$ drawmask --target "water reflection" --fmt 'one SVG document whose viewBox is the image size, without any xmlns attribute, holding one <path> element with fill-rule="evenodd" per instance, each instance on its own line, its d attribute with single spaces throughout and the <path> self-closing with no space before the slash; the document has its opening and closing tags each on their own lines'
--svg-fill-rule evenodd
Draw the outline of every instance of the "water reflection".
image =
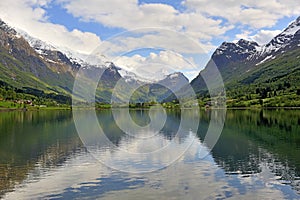
<svg viewBox="0 0 300 200">
<path fill-rule="evenodd" d="M 56 167 L 64 163 L 64 162 L 70 153 L 81 146 L 81 142 L 76 134 L 72 120 L 72 116 L 70 112 L 60 112 L 56 111 L 54 112 L 14 112 L 0 113 L 0 155 L 1 159 L 0 166 L 0 196 L 13 189 L 15 185 L 22 182 L 27 176 L 29 171 L 34 169 L 36 164 L 40 163 L 45 167 Z"/>
<path fill-rule="evenodd" d="M 220 139 L 213 149 L 212 154 L 216 162 L 221 167 L 229 174 L 240 174 L 249 175 L 257 173 L 263 174 L 266 169 L 275 176 L 275 179 L 284 184 L 292 185 L 294 189 L 300 192 L 300 147 L 300 131 L 298 122 L 300 118 L 300 111 L 282 110 L 273 111 L 267 110 L 263 111 L 233 111 L 229 112 L 227 118 L 224 130 Z"/>
<path fill-rule="evenodd" d="M 188 151 L 173 164 L 156 172 L 144 174 L 130 174 L 111 169 L 100 163 L 90 155 L 82 145 L 75 129 L 71 112 L 26 112 L 0 113 L 0 151 L 1 155 L 0 176 L 1 180 L 0 185 L 1 195 L 7 199 L 58 198 L 72 199 L 77 198 L 136 199 L 203 199 L 230 198 L 241 199 L 266 198 L 277 199 L 281 198 L 292 199 L 300 198 L 300 132 L 299 128 L 300 112 L 289 110 L 258 111 L 249 110 L 245 111 L 235 110 L 227 112 L 225 127 L 219 140 L 213 148 L 204 140 L 212 115 L 219 115 L 218 111 L 201 112 L 198 132 L 190 128 L 195 122 L 194 114 L 191 110 L 184 113 L 186 121 L 184 134 L 176 135 L 183 112 L 177 111 L 168 111 L 166 123 L 160 133 L 152 137 L 153 143 L 146 144 L 124 133 L 113 121 L 111 110 L 105 110 L 97 113 L 99 123 L 114 146 L 101 146 L 98 150 L 99 156 L 108 158 L 114 156 L 119 158 L 120 165 L 124 167 L 133 167 L 127 163 L 131 160 L 117 150 L 140 151 L 147 152 L 158 145 L 162 145 L 172 142 L 172 151 L 176 151 L 187 143 L 192 143 Z M 137 111 L 130 112 L 132 118 L 140 125 L 149 125 L 149 111 Z M 151 157 L 150 163 L 169 159 L 170 154 L 157 158 Z M 213 151 L 203 159 L 200 154 L 204 151 L 209 152 L 211 147 Z M 135 164 L 141 164 L 139 159 Z"/>
<path fill-rule="evenodd" d="M 154 108 L 149 110 L 138 111 L 134 111 L 140 114 L 139 121 L 147 121 L 149 115 L 151 122 L 142 127 L 135 124 L 128 114 L 128 110 L 122 109 L 107 111 L 106 115 L 99 115 L 97 122 L 92 111 L 88 112 L 79 110 L 76 115 L 76 126 L 79 131 L 79 135 L 88 150 L 94 157 L 105 165 L 120 171 L 134 173 L 139 173 L 150 172 L 167 167 L 181 157 L 197 138 L 192 130 L 197 131 L 199 114 L 197 110 L 182 110 L 179 115 L 166 114 L 164 110 Z M 114 120 L 110 118 L 110 125 L 107 124 L 109 120 L 105 117 L 109 117 L 113 114 Z M 139 115 L 130 114 L 133 117 Z"/>
</svg>

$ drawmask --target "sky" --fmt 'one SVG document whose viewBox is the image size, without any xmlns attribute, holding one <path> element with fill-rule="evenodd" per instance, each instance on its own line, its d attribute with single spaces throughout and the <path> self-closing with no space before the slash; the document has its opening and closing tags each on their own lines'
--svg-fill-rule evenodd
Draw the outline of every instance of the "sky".
<svg viewBox="0 0 300 200">
<path fill-rule="evenodd" d="M 145 70 L 149 77 L 158 76 L 181 70 L 189 79 L 194 78 L 205 65 L 213 52 L 223 41 L 235 41 L 242 38 L 255 41 L 262 45 L 268 42 L 285 28 L 300 15 L 299 0 L 271 0 L 265 1 L 255 0 L 155 0 L 21 0 L 0 0 L 0 18 L 12 26 L 19 29 L 56 47 L 62 47 L 83 55 L 103 55 L 107 58 L 126 70 L 134 72 L 141 76 L 145 75 Z"/>
</svg>

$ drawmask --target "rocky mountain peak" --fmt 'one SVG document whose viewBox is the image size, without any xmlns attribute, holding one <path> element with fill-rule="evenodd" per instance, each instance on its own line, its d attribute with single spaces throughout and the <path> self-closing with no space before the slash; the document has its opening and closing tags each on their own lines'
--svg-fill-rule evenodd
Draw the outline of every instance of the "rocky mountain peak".
<svg viewBox="0 0 300 200">
<path fill-rule="evenodd" d="M 284 30 L 284 31 L 274 38 L 282 38 L 283 36 L 287 36 L 286 37 L 295 35 L 297 31 L 298 32 L 300 29 L 300 17 L 298 18 L 293 22 L 285 29 Z"/>
<path fill-rule="evenodd" d="M 231 63 L 237 62 L 238 61 L 251 60 L 260 48 L 258 43 L 254 42 L 255 41 L 250 41 L 243 39 L 240 40 L 236 42 L 223 42 L 220 47 L 216 49 L 212 56 L 213 61 L 215 62 L 217 66 L 219 66 L 224 67 Z"/>
<path fill-rule="evenodd" d="M 259 44 L 255 42 L 242 39 L 236 42 L 223 42 L 216 50 L 213 54 L 211 58 L 213 62 L 209 62 L 204 69 L 200 74 L 210 73 L 210 63 L 212 63 L 216 65 L 220 71 L 225 82 L 234 77 L 238 77 L 247 73 L 264 63 L 277 58 L 279 56 L 292 51 L 296 50 L 300 48 L 300 16 L 295 21 L 288 25 L 286 29 L 281 33 L 275 37 L 268 43 L 260 46 Z M 200 91 L 201 89 L 205 88 L 205 84 L 200 75 L 191 82 L 193 86 L 196 91 Z"/>
<path fill-rule="evenodd" d="M 246 49 L 250 49 L 252 50 L 259 46 L 259 44 L 253 41 L 249 41 L 244 39 L 240 39 L 236 44 L 240 46 L 241 47 L 245 48 Z"/>
<path fill-rule="evenodd" d="M 14 30 L 16 29 L 14 29 L 7 24 L 3 21 L 2 20 L 1 18 L 0 20 L 0 30 L 5 31 L 5 32 L 13 35 L 17 35 L 17 32 Z"/>
<path fill-rule="evenodd" d="M 223 42 L 220 47 L 216 50 L 213 56 L 221 55 L 225 54 L 227 56 L 231 56 L 231 54 L 244 55 L 244 54 L 248 56 L 250 55 L 248 54 L 254 53 L 256 52 L 259 46 L 259 44 L 253 41 L 249 41 L 244 39 L 242 39 L 238 41 L 234 43 L 235 42 Z"/>
<path fill-rule="evenodd" d="M 276 54 L 283 53 L 288 49 L 292 49 L 297 48 L 300 43 L 300 39 L 299 41 L 300 35 L 300 17 L 298 17 L 295 21 L 290 24 L 284 31 L 272 39 L 269 43 L 262 47 L 262 51 L 258 54 L 265 56 L 275 55 Z"/>
<path fill-rule="evenodd" d="M 169 87 L 174 89 L 179 88 L 180 88 L 185 85 L 189 83 L 189 81 L 187 77 L 185 77 L 185 75 L 181 72 L 174 72 L 174 73 L 167 75 L 164 79 L 159 81 L 158 83 L 169 86 Z"/>
<path fill-rule="evenodd" d="M 224 67 L 231 63 L 238 62 L 249 62 L 254 63 L 252 62 L 260 63 L 268 58 L 275 58 L 279 54 L 283 53 L 289 50 L 297 48 L 300 44 L 300 16 L 295 21 L 290 24 L 284 31 L 275 37 L 268 43 L 265 45 L 261 46 L 257 43 L 253 41 L 249 41 L 244 39 L 240 39 L 239 41 L 235 42 L 223 42 L 220 46 L 214 53 L 212 57 L 217 66 Z"/>
<path fill-rule="evenodd" d="M 182 79 L 184 79 L 182 80 L 188 81 L 188 80 L 182 72 L 173 72 L 175 73 L 170 73 L 172 74 L 167 75 L 165 79 L 172 79 L 170 80 L 179 79 L 177 80 Z"/>
</svg>

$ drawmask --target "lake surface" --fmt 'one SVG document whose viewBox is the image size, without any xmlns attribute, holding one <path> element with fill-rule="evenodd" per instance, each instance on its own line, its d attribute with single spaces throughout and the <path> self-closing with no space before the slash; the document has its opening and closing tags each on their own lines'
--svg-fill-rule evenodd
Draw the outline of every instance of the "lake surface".
<svg viewBox="0 0 300 200">
<path fill-rule="evenodd" d="M 222 111 L 203 111 L 199 113 L 192 110 L 178 111 L 167 111 L 163 128 L 157 132 L 150 125 L 146 131 L 140 130 L 136 133 L 128 134 L 117 125 L 111 110 L 97 111 L 97 118 L 107 138 L 111 141 L 110 145 L 101 141 L 87 144 L 82 137 L 89 136 L 96 131 L 88 124 L 90 120 L 83 110 L 82 119 L 86 126 L 85 133 L 78 134 L 75 127 L 72 112 L 68 111 L 10 112 L 0 113 L 0 198 L 9 199 L 185 199 L 300 199 L 300 111 L 294 110 L 229 110 L 226 115 L 224 128 L 218 142 L 214 145 L 205 142 L 206 133 L 208 129 L 210 120 L 223 115 Z M 149 110 L 132 110 L 129 115 L 135 123 L 143 127 L 150 123 Z M 156 157 L 150 154 L 158 148 L 162 148 L 167 145 L 169 152 Z M 117 112 L 121 123 L 128 124 L 130 119 Z M 178 134 L 180 123 L 183 119 L 187 122 Z M 130 173 L 127 171 L 138 172 L 140 169 L 146 169 L 144 173 Z M 184 149 L 184 153 L 174 160 L 174 155 L 179 154 Z M 129 152 L 137 157 L 128 156 L 125 152 Z M 194 114 L 201 116 L 199 122 Z M 198 129 L 194 129 L 196 122 Z"/>
</svg>

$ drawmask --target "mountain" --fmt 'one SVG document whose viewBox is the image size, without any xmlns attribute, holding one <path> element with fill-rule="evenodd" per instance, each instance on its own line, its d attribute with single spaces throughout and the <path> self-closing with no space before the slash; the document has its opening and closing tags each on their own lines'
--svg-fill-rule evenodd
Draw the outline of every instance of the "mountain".
<svg viewBox="0 0 300 200">
<path fill-rule="evenodd" d="M 0 20 L 0 69 L 2 72 L 0 75 L 0 98 L 5 95 L 1 95 L 1 91 L 4 94 L 8 87 L 17 94 L 34 95 L 27 97 L 36 99 L 43 98 L 48 98 L 53 99 L 62 103 L 70 103 L 75 77 L 79 70 L 83 73 L 85 81 L 94 80 L 101 75 L 96 92 L 96 102 L 110 103 L 115 86 L 119 81 L 123 83 L 122 88 L 118 93 L 116 97 L 118 101 L 123 101 L 124 97 L 129 94 L 130 89 L 137 88 L 131 99 L 132 102 L 137 102 L 160 101 L 170 94 L 170 90 L 160 85 L 167 85 L 171 90 L 175 90 L 188 82 L 187 78 L 181 73 L 176 73 L 166 76 L 165 79 L 158 81 L 150 81 L 142 78 L 131 72 L 126 71 L 114 65 L 114 63 L 108 61 L 105 57 L 97 58 L 89 57 L 90 64 L 84 61 L 84 55 L 80 55 L 68 49 L 59 47 L 55 47 L 29 35 L 24 31 L 12 28 L 4 22 Z M 84 99 L 84 95 L 77 93 L 77 99 Z M 84 93 L 84 87 L 82 92 Z"/>
<path fill-rule="evenodd" d="M 202 76 L 207 77 L 213 77 L 214 73 L 214 65 L 219 71 L 223 78 L 229 98 L 238 98 L 247 94 L 249 94 L 249 99 L 257 98 L 264 99 L 266 98 L 266 94 L 271 98 L 275 91 L 279 88 L 282 94 L 295 94 L 299 86 L 299 75 L 298 71 L 300 66 L 299 62 L 300 48 L 300 16 L 282 32 L 265 45 L 260 45 L 255 42 L 242 39 L 234 43 L 224 42 L 220 47 L 216 49 L 207 65 L 191 83 L 192 86 L 199 96 L 207 95 L 207 88 Z M 289 90 L 283 91 L 281 90 L 284 84 L 287 85 L 291 84 L 292 82 L 294 87 L 284 88 L 286 89 L 293 88 L 292 92 Z"/>
<path fill-rule="evenodd" d="M 75 68 L 60 52 L 48 50 L 48 54 L 44 54 L 42 55 L 35 51 L 26 40 L 13 29 L 2 21 L 0 21 L 0 68 L 2 72 L 0 78 L 2 84 L 9 85 L 25 93 L 32 94 L 37 94 L 45 96 L 50 95 L 56 95 L 60 94 L 65 96 L 72 87 L 72 82 L 74 74 Z"/>
<path fill-rule="evenodd" d="M 163 80 L 158 81 L 158 82 L 151 85 L 149 89 L 149 95 L 154 97 L 155 96 L 157 101 L 160 102 L 162 102 L 170 96 L 186 85 L 189 84 L 189 80 L 185 77 L 183 73 L 179 72 L 176 72 L 166 76 Z"/>
<path fill-rule="evenodd" d="M 0 20 L 0 69 L 2 73 L 0 75 L 1 86 L 6 88 L 8 87 L 18 93 L 33 95 L 33 99 L 46 98 L 51 98 L 62 103 L 71 102 L 71 95 L 76 74 L 80 68 L 84 68 L 85 71 L 87 71 L 86 75 L 90 75 L 97 71 L 103 72 L 103 75 L 98 86 L 102 88 L 97 95 L 97 100 L 108 102 L 110 97 L 108 93 L 112 88 L 113 82 L 115 82 L 121 77 L 117 70 L 112 66 L 97 66 L 89 65 L 81 60 L 69 57 L 65 54 L 54 47 L 30 36 L 24 32 L 20 33 L 6 24 L 6 23 Z"/>
<path fill-rule="evenodd" d="M 261 50 L 257 54 L 266 58 L 268 56 L 275 56 L 282 53 L 296 49 L 299 47 L 300 33 L 300 17 L 293 22 L 281 33 L 274 38 L 267 44 L 261 48 Z"/>
<path fill-rule="evenodd" d="M 175 92 L 176 92 L 185 85 L 189 83 L 189 80 L 180 72 L 175 72 L 164 77 L 164 79 L 155 82 L 149 83 L 151 82 L 143 82 L 135 79 L 128 81 L 128 79 L 123 79 L 117 90 L 118 95 L 124 96 L 119 98 L 122 102 L 122 99 L 130 99 L 130 103 L 137 103 L 158 102 L 162 102 L 168 97 Z M 127 95 L 132 94 L 130 98 Z"/>
</svg>

